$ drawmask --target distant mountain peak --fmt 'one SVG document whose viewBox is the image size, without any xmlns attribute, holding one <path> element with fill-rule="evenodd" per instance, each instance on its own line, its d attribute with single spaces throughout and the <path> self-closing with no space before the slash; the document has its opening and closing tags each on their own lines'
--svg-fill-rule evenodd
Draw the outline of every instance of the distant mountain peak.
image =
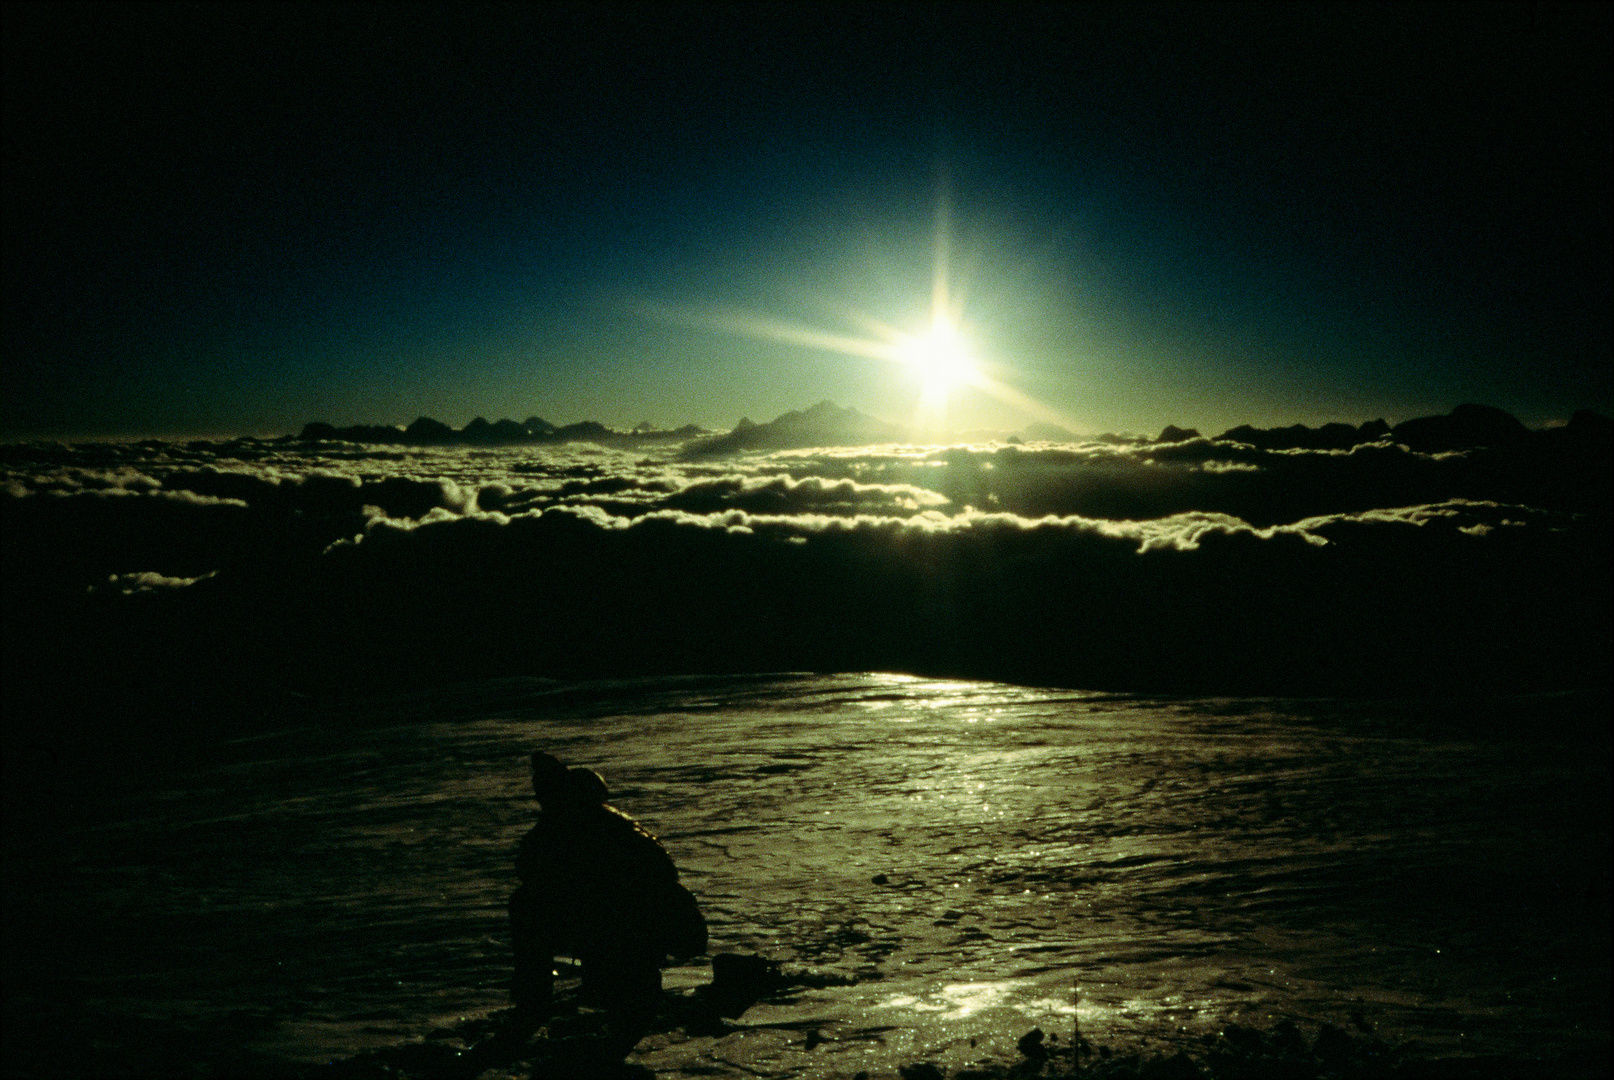
<svg viewBox="0 0 1614 1080">
<path fill-rule="evenodd" d="M 1517 443 L 1529 437 L 1531 432 L 1516 418 L 1500 408 L 1474 404 L 1461 404 L 1446 415 L 1421 417 L 1404 421 L 1392 427 L 1381 418 L 1369 421 L 1357 427 L 1342 423 L 1329 423 L 1315 429 L 1302 424 L 1265 429 L 1242 424 L 1217 436 L 1217 440 L 1242 443 L 1265 449 L 1348 450 L 1353 447 L 1387 438 L 1421 452 L 1438 452 Z"/>
<path fill-rule="evenodd" d="M 491 424 L 483 415 L 476 417 L 459 430 L 431 417 L 421 416 L 404 428 L 381 425 L 356 425 L 340 428 L 321 422 L 308 423 L 298 437 L 307 440 L 333 440 L 351 442 L 414 445 L 463 445 L 494 446 L 581 441 L 585 442 L 641 444 L 659 442 L 680 442 L 708 435 L 708 430 L 689 424 L 673 431 L 658 430 L 645 423 L 628 432 L 618 431 L 592 420 L 557 427 L 537 416 L 531 416 L 521 423 L 504 417 Z"/>
<path fill-rule="evenodd" d="M 755 449 L 791 449 L 818 446 L 863 445 L 903 440 L 907 435 L 902 429 L 865 415 L 850 407 L 842 407 L 826 399 L 804 410 L 786 412 L 768 423 L 757 424 L 744 417 L 729 433 L 691 444 L 685 451 L 691 455 L 715 455 Z"/>
</svg>

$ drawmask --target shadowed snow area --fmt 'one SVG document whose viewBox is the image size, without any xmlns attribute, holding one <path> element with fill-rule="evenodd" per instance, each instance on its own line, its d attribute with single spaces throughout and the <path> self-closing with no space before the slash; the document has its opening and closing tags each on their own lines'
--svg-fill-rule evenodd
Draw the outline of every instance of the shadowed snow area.
<svg viewBox="0 0 1614 1080">
<path fill-rule="evenodd" d="M 36 884 L 7 904 L 9 971 L 8 1018 L 39 1022 L 75 999 L 97 1014 L 218 1025 L 253 1019 L 252 1045 L 296 1061 L 338 1058 L 504 1007 L 509 964 L 504 912 L 517 840 L 533 819 L 524 759 L 536 747 L 602 772 L 617 803 L 662 837 L 711 922 L 711 950 L 761 954 L 820 976 L 743 1014 L 743 1029 L 717 1039 L 664 1030 L 641 1042 L 636 1059 L 658 1070 L 698 1067 L 714 1075 L 837 1076 L 924 1059 L 948 1065 L 1014 1058 L 1014 1040 L 1032 1026 L 1068 1033 L 1076 988 L 1083 1034 L 1110 1044 L 1183 1040 L 1230 1021 L 1268 1025 L 1277 1017 L 1340 1023 L 1358 1012 L 1382 1034 L 1455 1054 L 1581 1049 L 1607 1036 L 1607 751 L 1540 735 L 1588 706 L 1574 696 L 1501 699 L 1476 716 L 1471 703 L 1157 699 L 882 675 L 805 675 L 558 684 L 522 678 L 356 702 L 186 764 L 106 786 L 42 765 L 39 789 L 77 813 L 42 822 L 7 853 L 7 878 Z M 673 992 L 710 979 L 699 961 L 666 973 Z"/>
</svg>

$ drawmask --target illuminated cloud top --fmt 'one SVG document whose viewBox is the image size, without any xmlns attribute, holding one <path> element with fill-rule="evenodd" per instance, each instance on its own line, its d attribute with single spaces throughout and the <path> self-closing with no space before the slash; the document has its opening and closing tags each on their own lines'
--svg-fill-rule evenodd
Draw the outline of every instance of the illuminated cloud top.
<svg viewBox="0 0 1614 1080">
<path fill-rule="evenodd" d="M 0 505 L 7 544 L 8 714 L 84 722 L 146 700 L 212 717 L 288 694 L 384 689 L 487 675 L 595 676 L 726 671 L 897 670 L 1109 689 L 1212 693 L 1419 693 L 1607 687 L 1611 421 L 1586 412 L 1564 427 L 1531 432 L 1505 413 L 1474 407 L 1385 428 L 1236 430 L 1212 437 L 1171 429 L 1158 438 L 1006 442 L 938 447 L 891 441 L 835 446 L 793 445 L 801 435 L 856 422 L 857 413 L 827 405 L 740 430 L 775 429 L 746 449 L 646 437 L 488 445 L 371 443 L 326 439 L 11 445 L 0 458 Z"/>
</svg>

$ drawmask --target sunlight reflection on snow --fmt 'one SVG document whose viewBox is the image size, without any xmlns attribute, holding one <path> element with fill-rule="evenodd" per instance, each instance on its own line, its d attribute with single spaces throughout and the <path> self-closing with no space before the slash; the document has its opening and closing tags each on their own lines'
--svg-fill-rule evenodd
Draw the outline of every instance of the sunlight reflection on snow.
<svg viewBox="0 0 1614 1080">
<path fill-rule="evenodd" d="M 310 1059 L 415 1036 L 420 1015 L 480 1015 L 503 1006 L 509 965 L 503 913 L 515 843 L 534 818 L 526 756 L 536 746 L 601 769 L 623 807 L 657 828 L 711 921 L 714 950 L 762 955 L 839 977 L 836 982 L 754 1015 L 792 1027 L 731 1035 L 723 1052 L 768 1075 L 817 1075 L 837 1045 L 871 1072 L 947 1051 L 950 1070 L 988 1053 L 1012 1055 L 1015 1040 L 1034 1025 L 1067 1038 L 1074 1009 L 1090 1039 L 1150 1037 L 1283 1014 L 1337 1022 L 1342 994 L 1363 994 L 1389 1031 L 1413 1017 L 1425 1032 L 1457 1006 L 1427 999 L 1418 978 L 1444 940 L 1416 919 L 1394 924 L 1385 902 L 1359 893 L 1357 872 L 1386 858 L 1437 860 L 1455 842 L 1484 853 L 1495 836 L 1513 858 L 1539 839 L 1530 822 L 1491 814 L 1498 760 L 1520 757 L 1516 746 L 1426 741 L 1365 725 L 1325 724 L 1304 708 L 1291 720 L 1261 702 L 1230 718 L 1225 703 L 1144 701 L 975 683 L 933 683 L 906 675 L 749 679 L 673 692 L 663 682 L 628 688 L 620 714 L 594 696 L 558 699 L 548 684 L 490 684 L 333 711 L 337 724 L 293 729 L 176 787 L 152 791 L 99 834 L 119 869 L 157 859 L 150 844 L 126 854 L 130 834 L 161 839 L 163 859 L 219 858 L 201 839 L 261 827 L 277 866 L 297 861 L 298 875 L 244 875 L 227 895 L 212 876 L 138 894 L 165 919 L 203 902 L 231 935 L 272 934 L 306 985 L 332 985 L 329 1031 L 298 1014 L 283 1021 L 295 1045 L 265 1044 Z M 1417 933 L 1423 949 L 1390 958 L 1370 917 Z M 253 975 L 243 961 L 218 966 L 220 1010 Z M 664 974 L 667 990 L 690 991 L 712 977 L 700 962 Z M 1559 782 L 1555 756 L 1529 762 L 1521 783 Z M 670 1042 L 657 1071 L 680 1069 L 693 1049 Z M 1425 806 L 1439 833 L 1412 834 L 1402 822 Z M 853 1036 L 880 1009 L 878 1046 Z M 193 971 L 170 974 L 174 995 L 192 994 Z M 127 885 L 106 885 L 105 906 L 129 904 Z M 804 1025 L 835 1037 L 801 1050 Z M 392 958 L 385 981 L 369 978 L 378 954 Z M 986 712 L 1002 714 L 995 725 L 967 725 Z M 1319 911 L 1341 923 L 1318 928 Z"/>
<path fill-rule="evenodd" d="M 878 1008 L 906 1008 L 924 1012 L 942 1013 L 942 1018 L 961 1019 L 981 1010 L 1002 1004 L 1011 992 L 1016 980 L 990 982 L 951 984 L 942 986 L 934 992 L 919 996 L 897 995 L 879 1003 Z"/>
</svg>

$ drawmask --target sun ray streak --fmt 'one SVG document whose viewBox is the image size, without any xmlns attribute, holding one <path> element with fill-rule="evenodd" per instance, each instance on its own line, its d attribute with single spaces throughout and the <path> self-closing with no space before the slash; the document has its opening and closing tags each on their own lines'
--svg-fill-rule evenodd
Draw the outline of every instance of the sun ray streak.
<svg viewBox="0 0 1614 1080">
<path fill-rule="evenodd" d="M 789 323 L 771 316 L 750 312 L 701 312 L 659 306 L 647 309 L 645 313 L 658 320 L 696 329 L 716 330 L 755 340 L 794 344 L 839 354 L 894 361 L 900 361 L 900 350 L 897 344 L 827 332 L 810 326 Z"/>
<path fill-rule="evenodd" d="M 927 328 L 918 332 L 905 331 L 855 310 L 845 312 L 846 320 L 869 336 L 861 337 L 788 321 L 766 313 L 729 309 L 701 310 L 663 305 L 641 305 L 640 314 L 646 318 L 691 329 L 715 331 L 753 340 L 794 345 L 825 352 L 897 363 L 914 372 L 920 382 L 913 423 L 919 431 L 943 432 L 949 400 L 961 387 L 977 391 L 1035 419 L 1065 426 L 1073 426 L 1065 415 L 981 369 L 951 276 L 953 249 L 953 219 L 950 179 L 944 164 L 937 165 L 932 250 L 931 303 Z"/>
<path fill-rule="evenodd" d="M 949 317 L 954 314 L 950 309 L 949 281 L 951 258 L 951 207 L 949 178 L 944 165 L 938 165 L 936 204 L 933 243 L 932 319 L 946 313 Z"/>
</svg>

